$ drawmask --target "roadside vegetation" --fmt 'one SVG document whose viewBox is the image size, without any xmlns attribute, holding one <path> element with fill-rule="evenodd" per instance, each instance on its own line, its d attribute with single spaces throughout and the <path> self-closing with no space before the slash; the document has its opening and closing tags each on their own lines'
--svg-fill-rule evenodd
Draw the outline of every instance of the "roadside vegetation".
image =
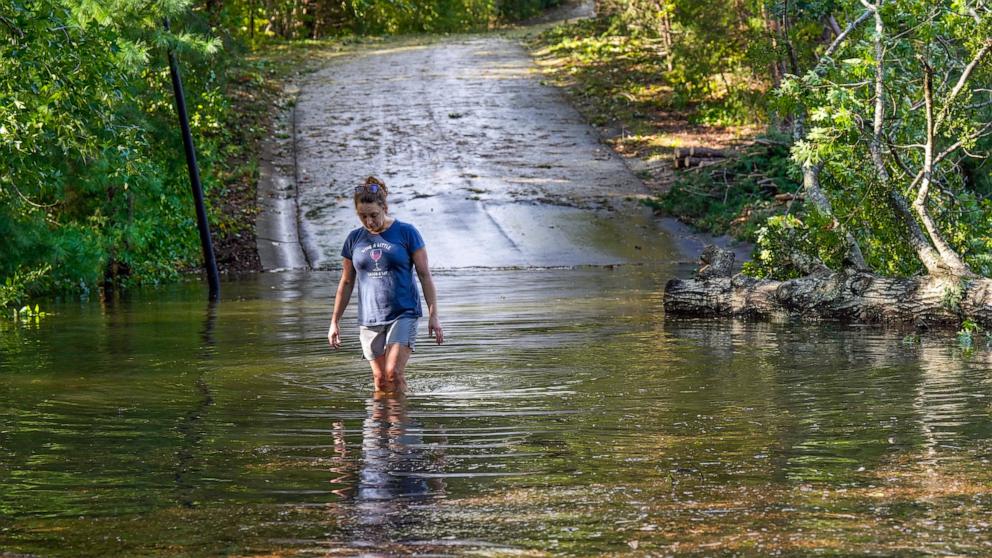
<svg viewBox="0 0 992 558">
<path fill-rule="evenodd" d="M 372 36 L 405 33 L 441 33 L 484 29 L 538 13 L 556 0 L 310 1 L 118 0 L 16 0 L 0 6 L 0 239 L 0 315 L 9 317 L 39 296 L 92 294 L 111 289 L 179 280 L 200 267 L 199 243 L 167 63 L 167 49 L 175 49 L 179 58 L 219 265 L 225 271 L 258 270 L 253 230 L 259 147 L 281 102 L 281 79 L 304 66 L 305 48 L 341 49 Z M 162 18 L 171 18 L 172 33 L 162 30 Z"/>
<path fill-rule="evenodd" d="M 739 61 L 714 69 L 715 61 L 698 63 L 697 51 L 704 51 L 716 38 L 698 39 L 702 44 L 675 43 L 674 29 L 666 39 L 663 26 L 649 27 L 626 11 L 557 27 L 542 34 L 531 45 L 550 82 L 567 89 L 574 103 L 593 125 L 601 127 L 607 142 L 622 156 L 631 160 L 655 196 L 645 201 L 660 212 L 673 215 L 699 229 L 752 241 L 766 218 L 784 210 L 774 196 L 798 190 L 797 176 L 790 171 L 788 138 L 769 128 L 765 95 L 770 85 L 745 71 Z M 675 156 L 696 147 L 720 150 L 722 154 L 735 157 L 689 158 L 693 166 L 675 173 Z M 674 24 L 669 14 L 666 26 Z M 761 144 L 753 141 L 762 135 Z"/>
<path fill-rule="evenodd" d="M 550 81 L 564 87 L 591 122 L 600 125 L 615 151 L 631 159 L 655 194 L 648 204 L 707 231 L 732 234 L 757 244 L 748 272 L 754 276 L 784 279 L 806 274 L 814 261 L 836 270 L 852 266 L 892 277 L 925 274 L 967 277 L 992 274 L 992 193 L 988 157 L 992 119 L 989 52 L 992 47 L 992 12 L 980 3 L 910 0 L 795 3 L 772 0 L 664 0 L 660 2 L 601 0 L 597 19 L 560 26 L 541 35 L 532 45 Z M 683 149 L 695 146 L 723 151 L 719 157 L 685 159 Z"/>
</svg>

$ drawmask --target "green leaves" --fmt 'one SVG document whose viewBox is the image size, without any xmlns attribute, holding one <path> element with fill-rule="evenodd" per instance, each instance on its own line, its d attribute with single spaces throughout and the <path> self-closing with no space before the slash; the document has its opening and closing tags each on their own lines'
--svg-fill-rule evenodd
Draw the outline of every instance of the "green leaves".
<svg viewBox="0 0 992 558">
<path fill-rule="evenodd" d="M 30 297 L 31 293 L 37 291 L 51 270 L 51 266 L 46 264 L 36 269 L 28 271 L 21 269 L 6 277 L 0 285 L 0 310 L 9 307 L 15 307 L 22 304 Z M 21 313 L 25 312 L 25 307 L 20 309 Z"/>
<path fill-rule="evenodd" d="M 83 28 L 95 26 L 111 28 L 117 31 L 142 29 L 147 31 L 160 25 L 163 18 L 170 18 L 186 12 L 192 4 L 191 0 L 62 0 L 61 4 L 70 10 L 72 22 Z"/>
<path fill-rule="evenodd" d="M 0 43 L 0 237 L 0 277 L 11 280 L 0 294 L 0 306 L 24 302 L 28 297 L 46 292 L 86 290 L 107 277 L 119 281 L 154 281 L 163 277 L 175 277 L 178 269 L 191 267 L 196 251 L 195 231 L 188 234 L 191 215 L 183 154 L 178 140 L 164 52 L 156 47 L 163 36 L 162 17 L 186 8 L 189 2 L 155 2 L 144 0 L 30 0 L 17 3 L 11 12 L 0 11 L 22 33 Z M 205 56 L 219 47 L 219 40 L 181 31 L 175 43 L 190 53 L 184 69 L 192 118 L 211 129 L 219 129 L 228 109 L 215 70 L 204 65 Z M 209 136 L 197 138 L 205 153 L 203 163 L 210 168 L 212 141 Z M 180 17 L 174 26 L 180 31 L 188 26 Z M 213 178 L 203 177 L 209 188 Z"/>
<path fill-rule="evenodd" d="M 744 272 L 754 277 L 784 280 L 799 277 L 805 274 L 806 270 L 798 268 L 795 260 L 809 258 L 821 261 L 829 266 L 838 267 L 843 256 L 843 243 L 841 238 L 833 228 L 831 219 L 813 211 L 808 213 L 804 220 L 794 215 L 776 215 L 768 218 L 765 225 L 759 228 L 751 261 L 745 264 Z"/>
<path fill-rule="evenodd" d="M 148 49 L 143 40 L 133 41 L 118 39 L 115 44 L 116 48 L 115 57 L 119 64 L 133 72 L 145 67 L 149 62 L 150 57 Z"/>
</svg>

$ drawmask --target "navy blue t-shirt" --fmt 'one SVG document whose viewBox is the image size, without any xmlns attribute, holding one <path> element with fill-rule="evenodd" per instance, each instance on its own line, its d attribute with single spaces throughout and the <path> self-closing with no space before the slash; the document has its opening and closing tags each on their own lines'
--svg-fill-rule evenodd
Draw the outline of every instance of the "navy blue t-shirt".
<svg viewBox="0 0 992 558">
<path fill-rule="evenodd" d="M 372 326 L 386 324 L 402 317 L 422 317 L 422 312 L 419 291 L 413 276 L 413 253 L 425 246 L 420 233 L 410 224 L 396 220 L 383 233 L 373 234 L 363 227 L 353 230 L 345 241 L 341 255 L 352 261 L 357 273 L 358 299 L 358 319 L 361 326 Z"/>
</svg>

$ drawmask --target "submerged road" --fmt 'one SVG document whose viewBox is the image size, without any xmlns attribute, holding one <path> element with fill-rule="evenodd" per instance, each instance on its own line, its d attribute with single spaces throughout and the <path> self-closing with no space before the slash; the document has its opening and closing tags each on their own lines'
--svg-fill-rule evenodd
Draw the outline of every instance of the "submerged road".
<svg viewBox="0 0 992 558">
<path fill-rule="evenodd" d="M 332 62 L 301 79 L 287 146 L 281 154 L 284 162 L 269 179 L 282 188 L 260 220 L 259 246 L 264 268 L 333 268 L 338 264 L 341 244 L 349 231 L 358 226 L 351 199 L 354 186 L 370 175 L 380 176 L 390 188 L 390 211 L 398 218 L 415 224 L 426 239 L 433 268 L 447 269 L 473 267 L 533 267 L 616 264 L 643 261 L 670 261 L 678 255 L 670 237 L 636 200 L 646 193 L 641 183 L 554 88 L 543 84 L 528 53 L 516 40 L 493 35 L 410 46 L 371 47 Z M 305 255 L 288 256 L 298 238 Z M 291 199 L 295 193 L 299 214 L 292 219 Z"/>
</svg>

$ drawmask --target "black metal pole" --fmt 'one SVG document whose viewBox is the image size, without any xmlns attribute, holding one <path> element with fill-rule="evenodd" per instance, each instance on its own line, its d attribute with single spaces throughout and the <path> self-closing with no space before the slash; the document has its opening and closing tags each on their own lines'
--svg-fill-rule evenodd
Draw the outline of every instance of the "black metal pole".
<svg viewBox="0 0 992 558">
<path fill-rule="evenodd" d="M 168 53 L 170 72 L 182 134 L 188 168 L 195 205 L 205 267 L 207 272 L 209 287 L 209 300 L 218 300 L 220 291 L 219 275 L 213 249 L 208 221 L 205 207 L 203 191 L 197 164 L 195 150 L 190 130 L 187 112 L 178 64 L 174 51 L 169 48 Z M 166 31 L 170 31 L 169 22 L 166 18 L 163 25 Z"/>
</svg>

